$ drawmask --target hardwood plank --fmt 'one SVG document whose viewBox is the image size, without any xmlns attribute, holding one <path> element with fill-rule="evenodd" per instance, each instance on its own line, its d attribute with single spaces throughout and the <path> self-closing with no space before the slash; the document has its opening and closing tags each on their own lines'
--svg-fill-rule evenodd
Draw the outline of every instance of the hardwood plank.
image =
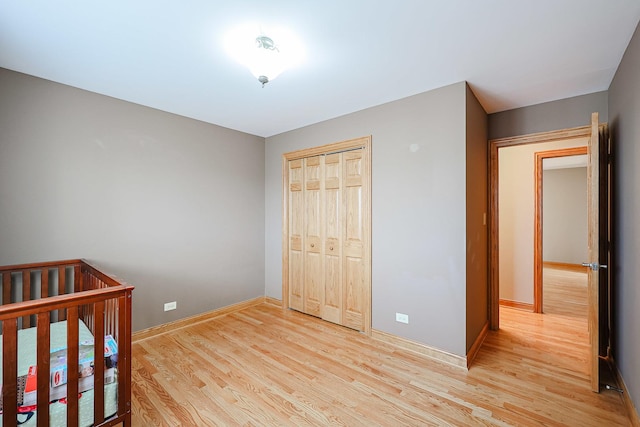
<svg viewBox="0 0 640 427">
<path fill-rule="evenodd" d="M 587 291 L 588 277 L 586 271 L 581 271 L 570 270 L 563 268 L 558 268 L 544 267 L 543 274 L 544 291 L 543 295 L 544 301 L 544 313 L 562 315 L 587 319 L 588 313 L 588 289 Z"/>
<path fill-rule="evenodd" d="M 588 373 L 588 336 L 585 319 L 569 316 L 529 313 L 505 307 L 501 308 L 501 330 L 489 332 L 472 365 L 467 371 L 337 325 L 265 302 L 185 327 L 146 337 L 133 345 L 132 381 L 134 425 L 288 425 L 292 426 L 453 425 L 579 425 L 583 426 L 630 425 L 624 404 L 617 393 L 606 390 L 599 394 L 591 392 Z"/>
</svg>

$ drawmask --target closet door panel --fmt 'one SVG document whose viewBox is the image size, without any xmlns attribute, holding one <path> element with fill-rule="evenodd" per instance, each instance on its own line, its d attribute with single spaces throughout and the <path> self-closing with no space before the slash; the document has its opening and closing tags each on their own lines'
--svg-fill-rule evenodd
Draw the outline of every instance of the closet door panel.
<svg viewBox="0 0 640 427">
<path fill-rule="evenodd" d="M 343 292 L 342 281 L 343 283 L 341 259 L 342 223 L 341 217 L 342 213 L 341 172 L 341 154 L 332 154 L 325 157 L 324 185 L 324 208 L 325 220 L 324 270 L 325 274 L 324 291 L 323 319 L 340 324 L 342 320 Z"/>
<path fill-rule="evenodd" d="M 303 242 L 304 220 L 303 176 L 303 164 L 302 160 L 289 161 L 289 273 L 288 277 L 289 285 L 289 306 L 294 309 L 302 311 L 304 306 L 304 271 Z"/>
<path fill-rule="evenodd" d="M 342 320 L 342 278 L 340 261 L 339 257 L 331 257 L 327 256 L 325 262 L 325 284 L 324 289 L 325 293 L 324 298 L 324 306 L 322 312 L 323 313 L 322 318 L 335 323 L 341 324 Z"/>
<path fill-rule="evenodd" d="M 362 150 L 352 151 L 353 152 L 344 153 L 345 172 L 345 186 L 362 186 L 364 181 L 363 172 L 363 154 Z"/>
<path fill-rule="evenodd" d="M 341 154 L 332 154 L 326 156 L 325 161 L 325 188 L 330 189 L 340 189 L 341 171 L 342 167 L 341 158 Z"/>
<path fill-rule="evenodd" d="M 304 290 L 303 259 L 301 251 L 291 251 L 290 257 L 289 282 L 290 286 L 289 287 L 290 292 L 289 295 L 290 308 L 301 311 L 304 309 Z"/>
<path fill-rule="evenodd" d="M 364 326 L 364 271 L 362 258 L 346 257 L 345 263 L 346 277 L 344 287 L 345 292 L 343 318 L 343 325 L 358 330 L 363 330 Z"/>
<path fill-rule="evenodd" d="M 344 236 L 343 253 L 344 259 L 343 264 L 345 269 L 343 289 L 343 325 L 363 331 L 364 325 L 364 309 L 365 276 L 364 259 L 365 255 L 364 244 L 363 187 L 363 155 L 362 150 L 344 153 L 344 197 L 343 201 L 344 213 Z"/>
<path fill-rule="evenodd" d="M 323 271 L 321 266 L 322 262 L 320 254 L 312 252 L 307 252 L 305 260 L 305 276 L 304 287 L 305 297 L 304 312 L 319 317 L 321 316 L 322 292 L 322 284 L 321 280 Z"/>
<path fill-rule="evenodd" d="M 361 201 L 362 189 L 359 187 L 347 187 L 345 190 L 346 199 L 345 210 L 345 233 L 344 252 L 345 256 L 363 257 L 363 237 L 362 216 Z"/>
<path fill-rule="evenodd" d="M 323 286 L 324 282 L 322 252 L 322 225 L 323 221 L 322 208 L 323 202 L 321 157 L 317 156 L 305 159 L 304 177 L 305 175 L 304 198 L 305 231 L 304 236 L 305 242 L 304 246 L 305 254 L 304 262 L 305 272 L 304 290 L 305 294 L 304 307 L 304 312 L 316 316 L 321 316 L 321 310 L 323 298 Z"/>
<path fill-rule="evenodd" d="M 345 153 L 345 202 L 344 200 L 345 210 L 346 244 L 350 247 L 354 247 L 362 248 L 364 231 L 363 226 L 363 199 L 362 152 Z M 358 256 L 362 256 L 361 251 Z"/>
</svg>

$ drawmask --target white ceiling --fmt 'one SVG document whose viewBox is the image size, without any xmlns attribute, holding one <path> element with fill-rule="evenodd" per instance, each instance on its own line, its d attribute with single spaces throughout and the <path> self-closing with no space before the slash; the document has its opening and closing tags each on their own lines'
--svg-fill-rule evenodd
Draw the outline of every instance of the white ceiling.
<svg viewBox="0 0 640 427">
<path fill-rule="evenodd" d="M 286 0 L 257 1 L 253 0 L 133 0 L 88 1 L 84 0 L 2 0 L 0 7 L 0 66 L 98 93 L 265 137 L 467 79 L 485 109 L 489 113 L 608 89 L 616 69 L 640 18 L 640 0 L 324 0 L 320 1 Z M 307 50 L 307 62 L 282 74 L 263 89 L 249 72 L 226 56 L 223 46 L 225 31 L 247 22 L 259 23 L 265 29 L 282 25 L 299 35 Z"/>
</svg>

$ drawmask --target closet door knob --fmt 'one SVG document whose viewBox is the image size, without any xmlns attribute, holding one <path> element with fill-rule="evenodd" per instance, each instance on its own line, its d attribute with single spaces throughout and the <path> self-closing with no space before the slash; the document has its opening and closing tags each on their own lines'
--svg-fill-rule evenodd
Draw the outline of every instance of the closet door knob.
<svg viewBox="0 0 640 427">
<path fill-rule="evenodd" d="M 315 245 L 313 243 L 310 245 L 312 249 L 313 247 L 314 249 Z"/>
<path fill-rule="evenodd" d="M 329 249 L 332 251 L 333 251 L 333 247 L 332 245 Z"/>
</svg>

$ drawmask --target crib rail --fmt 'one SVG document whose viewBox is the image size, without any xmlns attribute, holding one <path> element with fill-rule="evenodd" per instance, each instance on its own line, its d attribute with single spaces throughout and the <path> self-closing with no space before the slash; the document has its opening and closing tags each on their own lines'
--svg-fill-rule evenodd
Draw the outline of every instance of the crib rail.
<svg viewBox="0 0 640 427">
<path fill-rule="evenodd" d="M 14 303 L 33 300 L 72 293 L 79 288 L 80 270 L 84 261 L 77 259 L 65 261 L 25 264 L 0 267 L 0 274 L 2 278 L 2 306 L 9 305 Z M 54 322 L 66 320 L 66 313 L 62 310 L 51 312 L 50 321 Z M 24 316 L 19 323 L 19 328 L 28 328 L 32 326 L 33 319 L 28 316 Z"/>
<path fill-rule="evenodd" d="M 131 424 L 131 374 L 131 307 L 132 287 L 104 273 L 84 260 L 68 260 L 68 261 L 0 267 L 2 278 L 2 304 L 0 308 L 0 321 L 2 325 L 3 357 L 2 395 L 3 399 L 3 426 L 15 425 L 17 412 L 17 338 L 19 329 L 36 326 L 37 330 L 37 413 L 38 425 L 49 425 L 50 323 L 67 320 L 67 360 L 78 360 L 79 321 L 82 320 L 93 333 L 95 353 L 94 364 L 94 426 L 109 426 L 122 423 L 126 426 Z M 104 348 L 104 335 L 112 335 L 118 344 L 118 406 L 116 415 L 105 420 L 104 376 L 105 366 L 100 350 Z M 79 397 L 78 392 L 79 374 L 76 369 L 67 369 L 67 426 L 78 426 Z"/>
</svg>

